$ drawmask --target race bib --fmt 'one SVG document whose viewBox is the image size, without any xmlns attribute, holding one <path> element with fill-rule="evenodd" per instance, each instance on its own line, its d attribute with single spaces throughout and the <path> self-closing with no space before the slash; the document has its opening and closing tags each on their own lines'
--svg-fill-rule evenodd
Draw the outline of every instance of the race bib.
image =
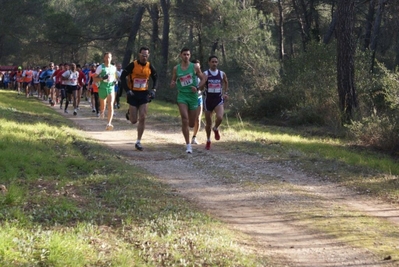
<svg viewBox="0 0 399 267">
<path fill-rule="evenodd" d="M 188 74 L 186 75 L 179 78 L 179 79 L 182 86 L 187 86 L 193 84 L 193 79 L 191 75 L 192 74 Z"/>
<path fill-rule="evenodd" d="M 147 79 L 143 79 L 135 78 L 134 81 L 134 88 L 146 88 L 147 84 Z"/>
<path fill-rule="evenodd" d="M 221 91 L 221 84 L 219 83 L 213 84 L 209 83 L 208 86 L 208 92 L 211 93 L 220 93 Z"/>
</svg>

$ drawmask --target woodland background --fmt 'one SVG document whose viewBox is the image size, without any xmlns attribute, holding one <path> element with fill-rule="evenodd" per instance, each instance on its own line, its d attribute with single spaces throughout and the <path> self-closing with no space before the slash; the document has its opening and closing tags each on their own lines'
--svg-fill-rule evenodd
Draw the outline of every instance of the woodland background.
<svg viewBox="0 0 399 267">
<path fill-rule="evenodd" d="M 205 70 L 208 56 L 214 54 L 219 57 L 220 68 L 226 72 L 230 83 L 230 99 L 228 103 L 228 115 L 287 126 L 312 125 L 334 136 L 351 137 L 356 144 L 384 150 L 390 153 L 397 153 L 399 149 L 399 89 L 397 67 L 399 63 L 399 1 L 389 0 L 161 0 L 34 0 L 0 0 L 0 65 L 44 66 L 50 61 L 57 63 L 66 62 L 85 63 L 102 62 L 102 52 L 112 51 L 114 60 L 125 66 L 135 57 L 140 46 L 150 46 L 150 60 L 159 73 L 161 83 L 156 97 L 169 101 L 175 101 L 176 91 L 169 88 L 171 68 L 180 61 L 179 52 L 182 47 L 189 47 L 192 51 L 192 59 L 199 59 Z"/>
</svg>

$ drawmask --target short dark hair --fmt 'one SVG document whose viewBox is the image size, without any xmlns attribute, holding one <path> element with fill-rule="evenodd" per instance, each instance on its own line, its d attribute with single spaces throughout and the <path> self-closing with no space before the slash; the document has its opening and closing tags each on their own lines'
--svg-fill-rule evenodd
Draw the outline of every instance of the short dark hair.
<svg viewBox="0 0 399 267">
<path fill-rule="evenodd" d="M 208 62 L 209 62 L 214 58 L 216 58 L 218 61 L 218 57 L 216 55 L 212 55 L 208 58 Z"/>
<path fill-rule="evenodd" d="M 140 47 L 139 52 L 140 54 L 144 49 L 144 51 L 148 51 L 151 49 L 147 48 L 149 47 L 144 46 Z"/>
<path fill-rule="evenodd" d="M 199 65 L 200 61 L 201 60 L 195 59 L 191 61 L 192 63 L 197 64 L 198 63 Z"/>
<path fill-rule="evenodd" d="M 187 51 L 191 52 L 189 48 L 185 47 L 181 49 L 180 53 L 186 52 Z"/>
</svg>

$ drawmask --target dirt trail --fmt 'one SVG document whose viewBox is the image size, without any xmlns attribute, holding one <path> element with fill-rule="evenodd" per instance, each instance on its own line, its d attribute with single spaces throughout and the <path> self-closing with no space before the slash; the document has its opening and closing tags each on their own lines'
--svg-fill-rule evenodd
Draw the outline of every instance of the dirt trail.
<svg viewBox="0 0 399 267">
<path fill-rule="evenodd" d="M 223 148 L 217 144 L 223 142 L 223 131 L 221 141 L 215 142 L 211 150 L 206 152 L 203 144 L 193 146 L 193 155 L 186 155 L 179 123 L 168 125 L 149 116 L 142 142 L 145 149 L 141 152 L 134 150 L 134 142 L 136 138 L 136 127 L 127 122 L 124 116 L 124 110 L 117 110 L 114 122 L 114 131 L 105 131 L 106 122 L 95 117 L 86 103 L 82 104 L 77 116 L 65 114 L 57 108 L 59 112 L 72 120 L 89 137 L 97 140 L 114 149 L 125 158 L 129 164 L 141 166 L 164 182 L 172 186 L 180 195 L 226 223 L 232 228 L 247 234 L 250 238 L 249 246 L 255 248 L 257 253 L 271 258 L 274 266 L 322 267 L 333 266 L 399 266 L 397 259 L 387 260 L 377 257 L 370 251 L 350 246 L 328 235 L 317 232 L 300 220 L 296 219 L 295 213 L 310 209 L 315 210 L 319 209 L 324 210 L 340 206 L 356 212 L 361 212 L 399 225 L 399 211 L 397 207 L 371 200 L 344 188 L 318 179 L 296 170 L 288 164 L 284 166 L 269 161 L 261 156 Z M 205 142 L 205 133 L 201 130 L 200 141 Z"/>
</svg>

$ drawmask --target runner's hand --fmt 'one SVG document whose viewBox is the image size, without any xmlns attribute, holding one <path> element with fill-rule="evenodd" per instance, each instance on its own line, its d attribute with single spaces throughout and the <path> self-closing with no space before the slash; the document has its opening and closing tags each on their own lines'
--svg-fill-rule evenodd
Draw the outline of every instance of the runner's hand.
<svg viewBox="0 0 399 267">
<path fill-rule="evenodd" d="M 155 99 L 155 93 L 156 93 L 155 89 L 151 90 L 149 92 L 149 99 L 152 99 L 150 100 Z"/>
</svg>

